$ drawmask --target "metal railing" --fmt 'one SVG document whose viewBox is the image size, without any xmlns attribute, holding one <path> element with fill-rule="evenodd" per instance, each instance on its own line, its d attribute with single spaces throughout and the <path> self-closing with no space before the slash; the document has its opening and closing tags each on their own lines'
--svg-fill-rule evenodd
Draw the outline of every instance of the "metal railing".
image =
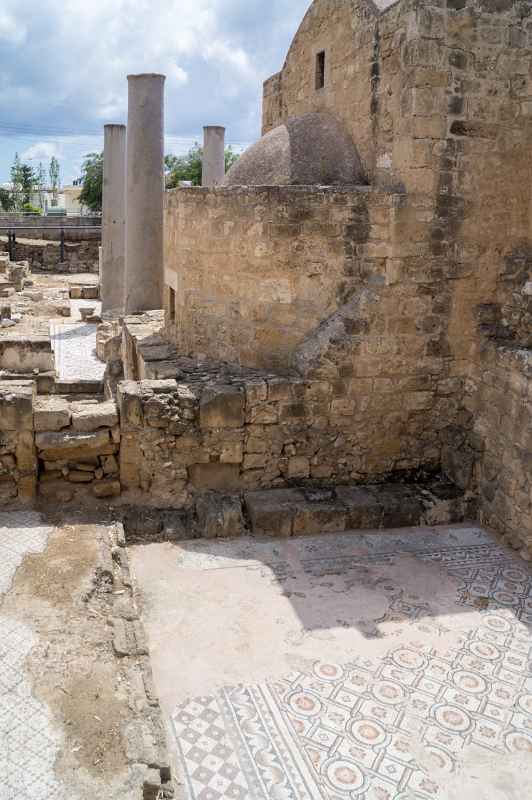
<svg viewBox="0 0 532 800">
<path fill-rule="evenodd" d="M 0 231 L 7 231 L 8 241 L 8 250 L 10 261 L 16 261 L 16 231 L 22 230 L 41 231 L 50 231 L 55 230 L 60 231 L 59 243 L 60 247 L 60 261 L 64 263 L 65 247 L 65 228 L 62 226 L 24 226 L 19 225 L 15 226 L 0 226 Z M 78 230 L 97 231 L 101 231 L 101 226 L 91 225 L 87 226 L 68 226 L 66 229 L 68 232 Z"/>
</svg>

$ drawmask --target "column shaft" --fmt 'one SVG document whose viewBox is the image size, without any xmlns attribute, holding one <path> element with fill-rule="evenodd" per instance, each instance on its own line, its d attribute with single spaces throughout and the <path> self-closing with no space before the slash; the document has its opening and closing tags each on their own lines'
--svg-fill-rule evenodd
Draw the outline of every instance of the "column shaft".
<svg viewBox="0 0 532 800">
<path fill-rule="evenodd" d="M 102 249 L 100 283 L 101 289 L 102 311 L 124 312 L 125 252 L 125 189 L 126 127 L 122 125 L 105 125 L 104 132 L 103 202 L 102 217 Z"/>
<path fill-rule="evenodd" d="M 154 74 L 128 75 L 128 113 L 126 163 L 126 285 L 125 300 L 126 314 L 162 308 L 163 300 L 163 219 L 164 184 L 163 158 L 164 154 L 164 76 Z"/>
<path fill-rule="evenodd" d="M 221 184 L 225 175 L 225 128 L 221 126 L 204 126 L 204 133 L 203 155 L 202 166 L 202 186 L 207 187 L 213 187 Z"/>
</svg>

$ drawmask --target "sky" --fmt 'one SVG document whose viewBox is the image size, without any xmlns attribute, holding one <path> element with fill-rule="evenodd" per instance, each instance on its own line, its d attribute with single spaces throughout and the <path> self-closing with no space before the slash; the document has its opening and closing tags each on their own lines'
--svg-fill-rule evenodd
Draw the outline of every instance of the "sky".
<svg viewBox="0 0 532 800">
<path fill-rule="evenodd" d="M 203 124 L 225 125 L 227 141 L 239 149 L 259 138 L 262 81 L 281 68 L 288 46 L 311 0 L 0 0 L 0 184 L 7 181 L 15 152 L 36 167 L 41 160 L 46 169 L 52 155 L 60 158 L 62 183 L 67 184 L 79 176 L 84 155 L 103 148 L 103 124 L 125 122 L 127 110 L 127 73 L 160 72 L 166 75 L 166 152 L 184 153 L 195 140 L 201 140 Z"/>
</svg>

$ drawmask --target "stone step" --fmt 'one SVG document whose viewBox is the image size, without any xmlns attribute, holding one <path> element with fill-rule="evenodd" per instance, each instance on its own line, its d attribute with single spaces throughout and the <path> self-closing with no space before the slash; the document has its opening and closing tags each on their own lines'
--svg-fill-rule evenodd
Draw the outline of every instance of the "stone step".
<svg viewBox="0 0 532 800">
<path fill-rule="evenodd" d="M 460 490 L 453 484 L 441 480 L 430 484 L 385 484 L 312 489 L 307 487 L 255 491 L 244 493 L 244 504 L 252 535 L 282 537 L 354 530 L 395 528 L 461 522 L 473 513 Z"/>
<path fill-rule="evenodd" d="M 93 395 L 104 394 L 104 380 L 57 380 L 54 384 L 52 394 L 67 395 L 82 394 Z"/>
<path fill-rule="evenodd" d="M 402 484 L 356 485 L 318 488 L 296 487 L 245 492 L 243 495 L 217 492 L 203 492 L 196 497 L 195 509 L 184 511 L 130 509 L 123 519 L 126 536 L 132 541 L 171 541 L 196 538 L 227 538 L 245 535 L 260 537 L 283 537 L 352 531 L 377 530 L 456 523 L 476 518 L 476 509 L 472 501 L 453 484 L 443 480 L 436 480 L 427 484 Z"/>
</svg>

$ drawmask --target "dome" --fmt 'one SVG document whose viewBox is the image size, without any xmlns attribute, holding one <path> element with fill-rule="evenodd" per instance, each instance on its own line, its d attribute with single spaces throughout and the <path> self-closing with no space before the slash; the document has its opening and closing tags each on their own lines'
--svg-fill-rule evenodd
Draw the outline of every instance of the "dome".
<svg viewBox="0 0 532 800">
<path fill-rule="evenodd" d="M 272 130 L 244 152 L 226 175 L 223 186 L 247 185 L 352 185 L 366 182 L 360 158 L 352 140 L 339 121 L 330 115 L 321 113 L 310 113 L 290 118 L 283 124 Z"/>
</svg>

